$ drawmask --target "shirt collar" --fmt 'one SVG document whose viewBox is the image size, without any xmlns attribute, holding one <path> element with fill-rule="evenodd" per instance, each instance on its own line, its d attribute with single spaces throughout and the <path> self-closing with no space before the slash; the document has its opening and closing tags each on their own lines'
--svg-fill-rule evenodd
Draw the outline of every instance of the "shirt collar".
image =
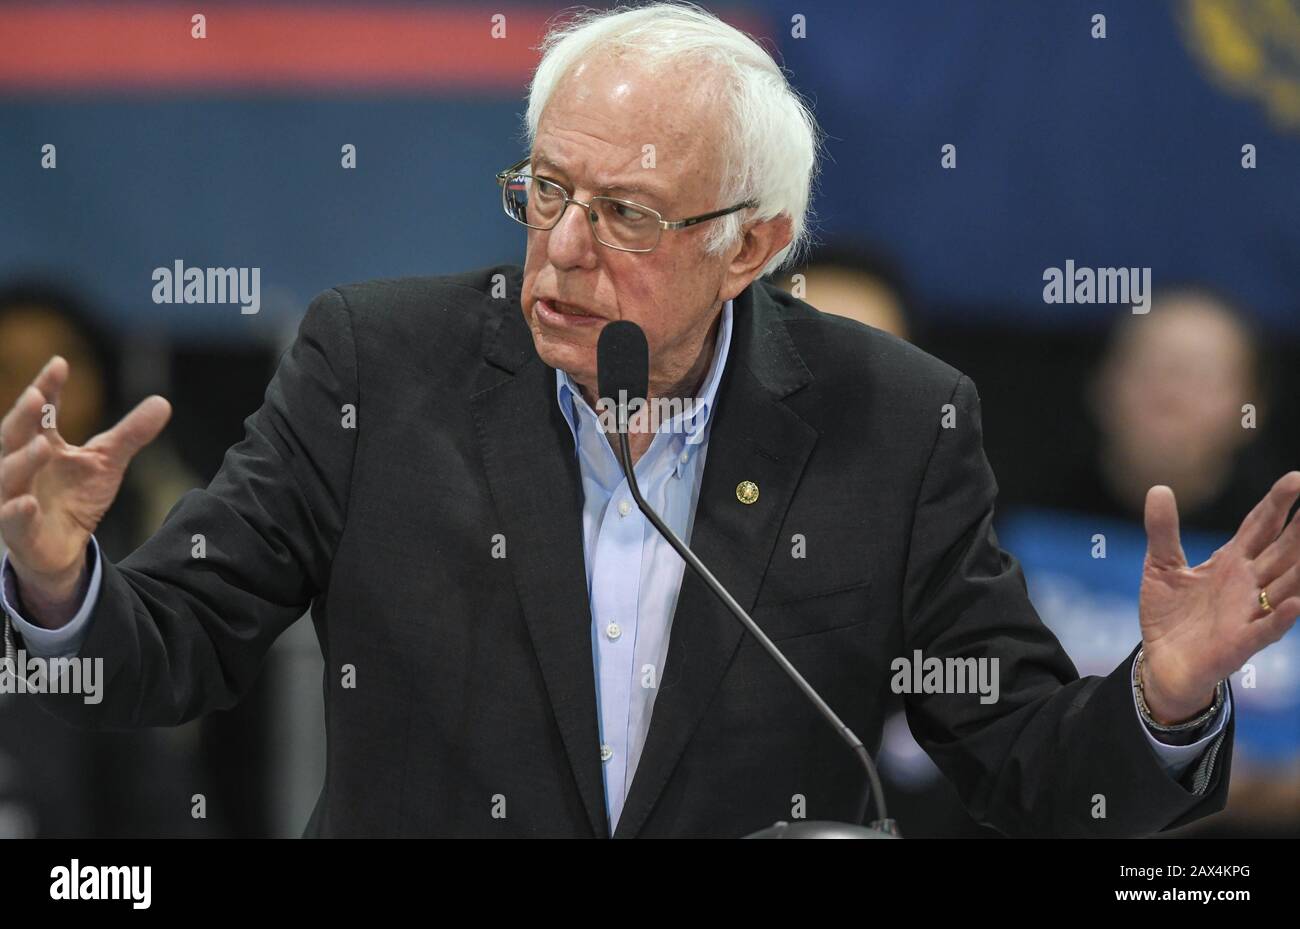
<svg viewBox="0 0 1300 929">
<path fill-rule="evenodd" d="M 729 354 L 733 328 L 733 300 L 727 300 L 723 305 L 712 362 L 695 403 L 682 412 L 683 423 L 682 430 L 688 448 L 703 443 L 713 409 L 718 388 Z M 594 420 L 595 414 L 582 398 L 580 388 L 567 372 L 557 368 L 557 401 L 577 443 L 577 425 L 574 418 L 575 406 L 583 406 Z M 661 423 L 659 432 L 672 428 L 671 423 Z"/>
</svg>

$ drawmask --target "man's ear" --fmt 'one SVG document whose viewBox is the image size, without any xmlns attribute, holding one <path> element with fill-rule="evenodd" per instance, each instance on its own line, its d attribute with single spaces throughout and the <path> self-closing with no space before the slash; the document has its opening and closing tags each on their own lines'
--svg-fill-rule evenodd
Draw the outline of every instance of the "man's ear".
<svg viewBox="0 0 1300 929">
<path fill-rule="evenodd" d="M 743 229 L 740 243 L 725 271 L 719 296 L 723 301 L 735 298 L 758 277 L 770 259 L 788 245 L 793 239 L 793 225 L 789 216 L 783 213 L 766 220 L 753 223 Z"/>
</svg>

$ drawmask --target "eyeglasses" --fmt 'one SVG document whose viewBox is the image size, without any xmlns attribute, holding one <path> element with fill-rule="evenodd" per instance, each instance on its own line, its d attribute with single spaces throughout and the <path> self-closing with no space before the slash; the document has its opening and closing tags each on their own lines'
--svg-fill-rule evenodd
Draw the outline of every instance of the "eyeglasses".
<svg viewBox="0 0 1300 929">
<path fill-rule="evenodd" d="M 586 202 L 575 199 L 558 183 L 522 171 L 531 158 L 526 158 L 495 175 L 501 189 L 503 206 L 507 216 L 530 229 L 550 230 L 558 224 L 569 204 L 577 204 L 585 210 L 597 241 L 608 247 L 623 251 L 643 253 L 652 251 L 659 242 L 662 231 L 683 229 L 757 205 L 757 200 L 748 200 L 728 208 L 679 220 L 665 220 L 659 212 L 641 204 L 613 197 L 597 196 Z"/>
</svg>

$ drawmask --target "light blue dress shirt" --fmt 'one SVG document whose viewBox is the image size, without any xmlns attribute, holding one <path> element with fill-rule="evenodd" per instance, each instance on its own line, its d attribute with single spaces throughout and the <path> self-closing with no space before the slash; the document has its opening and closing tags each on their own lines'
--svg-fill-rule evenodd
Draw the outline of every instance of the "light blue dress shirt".
<svg viewBox="0 0 1300 929">
<path fill-rule="evenodd" d="M 573 434 L 583 490 L 584 547 L 591 614 L 591 631 L 606 802 L 611 833 L 616 825 L 643 749 L 668 650 L 669 632 L 686 564 L 636 506 L 613 447 L 577 385 L 566 372 L 557 370 L 557 399 Z M 712 361 L 693 405 L 663 422 L 634 468 L 641 494 L 672 531 L 688 543 L 706 457 L 709 432 L 717 391 L 729 354 L 733 324 L 732 302 L 723 305 Z"/>
<path fill-rule="evenodd" d="M 557 401 L 573 434 L 583 493 L 584 554 L 591 613 L 591 636 L 603 774 L 610 833 L 615 829 L 644 746 L 667 654 L 671 624 L 686 564 L 637 509 L 615 454 L 593 411 L 568 373 L 556 370 Z M 638 484 L 647 502 L 678 536 L 689 542 L 706 456 L 714 403 L 730 351 L 733 327 L 732 301 L 723 306 L 712 362 L 694 405 L 663 423 L 635 467 Z M 17 600 L 7 554 L 0 566 L 0 602 L 31 655 L 47 657 L 78 655 L 103 581 L 98 543 L 91 537 L 92 569 L 87 594 L 74 618 L 57 630 L 44 629 L 25 621 L 11 605 Z M 1179 778 L 1225 728 L 1232 711 L 1231 697 L 1204 736 L 1184 747 L 1158 742 L 1145 725 L 1140 725 L 1166 772 Z"/>
</svg>

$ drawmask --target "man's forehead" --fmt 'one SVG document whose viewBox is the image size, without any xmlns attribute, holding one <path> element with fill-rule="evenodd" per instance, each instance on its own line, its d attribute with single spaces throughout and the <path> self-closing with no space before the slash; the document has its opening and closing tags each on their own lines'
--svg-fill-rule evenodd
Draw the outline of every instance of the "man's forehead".
<svg viewBox="0 0 1300 929">
<path fill-rule="evenodd" d="M 646 69 L 619 59 L 602 59 L 581 64 L 564 77 L 540 120 L 532 154 L 533 171 L 548 171 L 597 190 L 646 194 L 666 201 L 704 175 L 712 166 L 713 137 L 719 127 L 717 95 L 705 89 L 704 77 L 693 72 Z M 600 88 L 619 102 L 612 110 L 589 106 L 585 98 Z M 579 140 L 590 134 L 604 143 L 591 150 Z M 673 100 L 671 107 L 662 106 L 665 99 Z"/>
<path fill-rule="evenodd" d="M 641 167 L 643 154 L 639 151 L 629 153 L 626 160 L 620 159 L 625 166 L 611 170 L 607 169 L 588 170 L 580 163 L 567 158 L 557 152 L 553 153 L 539 144 L 534 150 L 530 162 L 534 172 L 561 175 L 564 179 L 581 181 L 598 190 L 612 190 L 668 199 L 672 190 L 671 185 L 658 178 L 655 169 Z"/>
</svg>

